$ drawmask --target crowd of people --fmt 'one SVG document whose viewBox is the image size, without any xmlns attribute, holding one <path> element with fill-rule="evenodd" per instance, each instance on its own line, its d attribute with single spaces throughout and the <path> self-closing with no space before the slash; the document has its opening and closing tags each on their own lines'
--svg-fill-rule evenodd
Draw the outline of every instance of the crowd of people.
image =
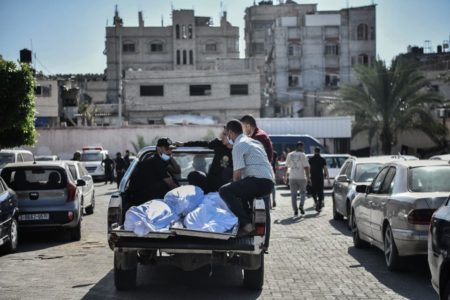
<svg viewBox="0 0 450 300">
<path fill-rule="evenodd" d="M 248 234 L 254 230 L 249 213 L 252 199 L 260 197 L 264 199 L 266 207 L 276 207 L 275 190 L 275 167 L 277 160 L 277 153 L 273 151 L 273 146 L 268 134 L 258 127 L 253 116 L 245 115 L 239 120 L 231 120 L 224 127 L 219 137 L 209 141 L 201 141 L 173 142 L 168 138 L 162 138 L 157 141 L 155 153 L 140 162 L 131 176 L 128 190 L 134 205 L 139 205 L 151 199 L 161 199 L 168 192 L 179 185 L 176 178 L 181 172 L 181 168 L 173 156 L 172 151 L 176 146 L 193 147 L 206 147 L 214 150 L 214 156 L 208 172 L 200 167 L 188 174 L 187 179 L 189 183 L 201 187 L 205 193 L 218 192 L 239 220 L 240 228 L 239 234 Z M 299 142 L 295 151 L 288 153 L 286 157 L 286 164 L 289 168 L 292 205 L 294 215 L 298 217 L 298 210 L 304 215 L 304 205 L 306 190 L 309 185 L 316 203 L 316 208 L 319 212 L 323 204 L 323 178 L 328 176 L 325 161 L 320 155 L 320 149 L 316 149 L 316 155 L 308 160 L 304 153 L 304 144 Z M 270 212 L 265 223 L 270 227 Z M 300 191 L 300 203 L 297 207 L 297 195 Z M 117 167 L 122 163 L 115 163 Z"/>
</svg>

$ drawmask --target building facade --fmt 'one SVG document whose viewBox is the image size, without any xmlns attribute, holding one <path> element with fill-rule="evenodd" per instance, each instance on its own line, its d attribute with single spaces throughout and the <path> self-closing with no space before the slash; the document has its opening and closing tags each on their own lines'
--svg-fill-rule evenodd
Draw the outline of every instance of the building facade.
<svg viewBox="0 0 450 300">
<path fill-rule="evenodd" d="M 107 103 L 122 103 L 124 117 L 131 123 L 144 124 L 160 123 L 167 114 L 202 114 L 215 117 L 220 122 L 224 122 L 228 116 L 233 116 L 237 113 L 250 112 L 259 115 L 260 101 L 258 73 L 252 60 L 240 60 L 238 47 L 239 29 L 228 22 L 226 12 L 222 15 L 219 26 L 212 26 L 211 18 L 195 16 L 193 10 L 173 10 L 172 15 L 172 26 L 144 27 L 143 15 L 139 12 L 139 27 L 125 27 L 117 11 L 114 20 L 114 27 L 106 27 L 107 85 Z"/>
<path fill-rule="evenodd" d="M 288 116 L 294 117 L 327 115 L 327 106 L 337 98 L 335 91 L 341 83 L 356 83 L 351 66 L 358 64 L 371 65 L 376 56 L 375 5 L 343 9 L 336 11 L 317 11 L 317 4 L 298 4 L 293 1 L 287 1 L 274 6 L 271 1 L 262 1 L 258 4 L 246 9 L 245 24 L 246 53 L 247 57 L 255 57 L 262 75 L 262 96 L 268 108 L 264 112 L 264 116 L 275 116 L 279 117 Z"/>
<path fill-rule="evenodd" d="M 40 78 L 36 78 L 35 95 L 35 102 L 36 116 L 35 123 L 36 127 L 50 127 L 59 126 L 60 112 L 61 106 L 59 94 L 59 90 L 58 81 L 47 78 Z"/>
</svg>

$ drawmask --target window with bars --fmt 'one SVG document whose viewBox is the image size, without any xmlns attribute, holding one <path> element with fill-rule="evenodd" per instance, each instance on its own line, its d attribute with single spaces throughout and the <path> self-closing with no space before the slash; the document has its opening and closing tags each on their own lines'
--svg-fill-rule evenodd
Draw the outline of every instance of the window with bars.
<svg viewBox="0 0 450 300">
<path fill-rule="evenodd" d="M 150 47 L 151 52 L 162 52 L 163 50 L 163 43 L 159 41 L 155 41 L 157 42 L 151 42 Z"/>
<path fill-rule="evenodd" d="M 335 44 L 331 45 L 325 45 L 325 55 L 328 56 L 335 56 L 339 55 L 339 45 Z"/>
<path fill-rule="evenodd" d="M 123 45 L 122 49 L 124 53 L 131 53 L 135 52 L 135 43 L 131 42 L 124 42 Z"/>
</svg>

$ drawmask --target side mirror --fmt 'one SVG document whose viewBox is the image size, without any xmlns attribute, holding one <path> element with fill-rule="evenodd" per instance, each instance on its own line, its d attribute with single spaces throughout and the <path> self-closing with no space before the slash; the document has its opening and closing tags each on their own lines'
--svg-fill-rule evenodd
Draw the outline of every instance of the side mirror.
<svg viewBox="0 0 450 300">
<path fill-rule="evenodd" d="M 348 175 L 339 175 L 336 180 L 336 181 L 341 182 L 350 182 L 350 181 L 347 176 Z"/>
<path fill-rule="evenodd" d="M 78 179 L 77 182 L 77 186 L 80 187 L 86 186 L 86 181 L 85 181 L 82 179 Z"/>
<path fill-rule="evenodd" d="M 370 193 L 370 186 L 364 185 L 357 185 L 356 188 L 356 192 L 359 193 Z"/>
</svg>

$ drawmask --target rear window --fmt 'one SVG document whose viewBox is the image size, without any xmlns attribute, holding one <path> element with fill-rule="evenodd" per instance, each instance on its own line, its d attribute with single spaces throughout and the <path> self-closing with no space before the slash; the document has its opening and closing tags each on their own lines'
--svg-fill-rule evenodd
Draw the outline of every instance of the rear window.
<svg viewBox="0 0 450 300">
<path fill-rule="evenodd" d="M 450 192 L 450 166 L 428 166 L 424 167 L 418 167 L 410 169 L 409 182 L 409 190 L 413 192 Z"/>
<path fill-rule="evenodd" d="M 0 168 L 1 168 L 7 164 L 7 163 L 11 163 L 15 162 L 14 159 L 14 154 L 12 153 L 0 153 Z"/>
<path fill-rule="evenodd" d="M 82 152 L 80 161 L 102 161 L 103 159 L 102 154 L 100 153 L 83 153 Z"/>
<path fill-rule="evenodd" d="M 365 163 L 363 164 L 357 164 L 356 168 L 355 179 L 353 179 L 357 182 L 371 182 L 377 174 L 382 167 L 383 165 L 381 164 Z"/>
<path fill-rule="evenodd" d="M 35 168 L 29 169 L 21 168 L 19 169 L 8 168 L 3 170 L 1 174 L 4 180 L 8 186 L 12 189 L 16 191 L 33 190 L 42 190 L 61 189 L 65 187 L 66 183 L 66 177 L 64 171 L 60 169 Z"/>
</svg>

